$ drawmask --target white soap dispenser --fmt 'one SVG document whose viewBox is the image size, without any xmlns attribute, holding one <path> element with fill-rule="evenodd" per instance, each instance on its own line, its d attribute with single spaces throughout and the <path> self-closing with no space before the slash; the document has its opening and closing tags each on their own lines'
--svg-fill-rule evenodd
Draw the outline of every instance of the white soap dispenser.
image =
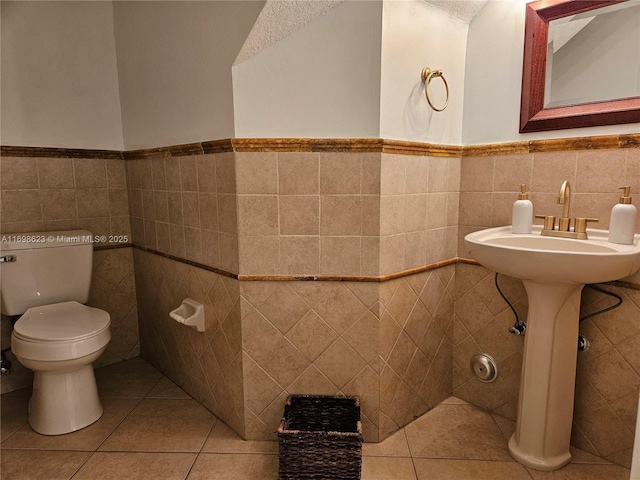
<svg viewBox="0 0 640 480">
<path fill-rule="evenodd" d="M 635 231 L 636 227 L 637 211 L 636 207 L 631 203 L 632 201 L 630 194 L 630 186 L 619 187 L 623 190 L 623 194 L 620 198 L 619 203 L 613 207 L 611 213 L 608 241 L 612 243 L 623 244 L 633 244 Z"/>
<path fill-rule="evenodd" d="M 533 207 L 532 203 L 528 198 L 528 194 L 526 191 L 526 184 L 521 184 L 521 192 L 518 196 L 518 200 L 513 204 L 512 217 L 512 233 L 517 234 L 528 234 L 532 233 L 533 217 Z"/>
</svg>

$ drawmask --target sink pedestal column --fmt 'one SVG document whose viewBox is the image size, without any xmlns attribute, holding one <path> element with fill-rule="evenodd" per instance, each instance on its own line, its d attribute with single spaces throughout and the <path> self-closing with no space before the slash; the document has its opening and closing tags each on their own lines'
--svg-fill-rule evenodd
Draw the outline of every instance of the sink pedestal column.
<svg viewBox="0 0 640 480">
<path fill-rule="evenodd" d="M 557 470 L 571 461 L 571 455 L 569 450 L 573 416 L 581 292 L 584 284 L 568 284 L 544 285 L 524 280 L 524 285 L 528 295 L 529 305 L 517 418 L 516 430 L 509 442 L 509 450 L 513 458 L 524 465 L 540 470 Z"/>
</svg>

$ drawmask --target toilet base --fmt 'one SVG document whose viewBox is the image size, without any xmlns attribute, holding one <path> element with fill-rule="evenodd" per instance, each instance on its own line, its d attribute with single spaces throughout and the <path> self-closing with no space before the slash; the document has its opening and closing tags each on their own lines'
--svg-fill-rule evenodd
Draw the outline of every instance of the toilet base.
<svg viewBox="0 0 640 480">
<path fill-rule="evenodd" d="M 46 435 L 60 435 L 76 431 L 90 425 L 99 419 L 104 411 L 99 398 L 92 364 L 88 364 L 69 371 L 34 371 L 33 393 L 29 403 L 28 421 L 35 432 Z"/>
</svg>

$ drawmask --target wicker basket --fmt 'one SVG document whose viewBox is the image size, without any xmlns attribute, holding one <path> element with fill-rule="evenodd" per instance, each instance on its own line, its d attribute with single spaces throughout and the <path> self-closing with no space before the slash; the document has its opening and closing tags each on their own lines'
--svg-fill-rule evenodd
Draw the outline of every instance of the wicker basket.
<svg viewBox="0 0 640 480">
<path fill-rule="evenodd" d="M 357 398 L 351 397 L 313 396 L 309 395 L 292 395 L 287 398 L 283 417 L 277 431 L 279 446 L 279 480 L 304 480 L 308 479 L 345 480 L 359 480 L 361 476 L 362 444 L 362 428 L 360 420 L 360 406 Z"/>
</svg>

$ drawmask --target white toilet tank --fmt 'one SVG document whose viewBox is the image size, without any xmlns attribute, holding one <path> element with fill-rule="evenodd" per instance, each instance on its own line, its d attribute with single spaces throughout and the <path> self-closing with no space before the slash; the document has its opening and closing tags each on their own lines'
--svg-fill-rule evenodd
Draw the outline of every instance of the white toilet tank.
<svg viewBox="0 0 640 480">
<path fill-rule="evenodd" d="M 32 307 L 69 301 L 76 301 L 83 304 L 88 301 L 91 280 L 93 251 L 92 234 L 84 230 L 45 232 L 17 234 L 2 234 L 0 246 L 0 291 L 1 313 L 5 315 L 20 315 Z"/>
</svg>

